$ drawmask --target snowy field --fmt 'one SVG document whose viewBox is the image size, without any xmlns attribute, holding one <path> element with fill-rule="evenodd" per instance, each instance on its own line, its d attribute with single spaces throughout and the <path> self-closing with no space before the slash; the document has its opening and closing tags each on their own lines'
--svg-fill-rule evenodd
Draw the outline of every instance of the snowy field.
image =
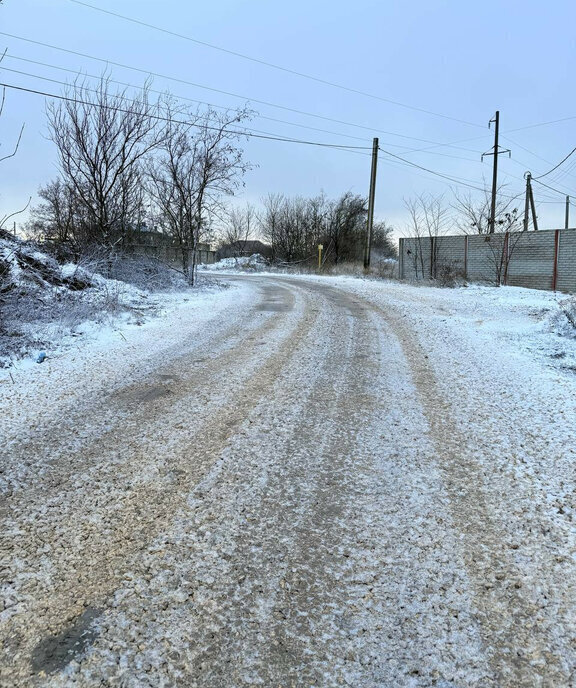
<svg viewBox="0 0 576 688">
<path fill-rule="evenodd" d="M 566 296 L 513 288 L 469 287 L 449 290 L 339 277 L 225 274 L 217 272 L 230 287 L 173 301 L 161 316 L 141 325 L 123 323 L 55 351 L 43 364 L 25 363 L 0 371 L 0 411 L 2 419 L 2 607 L 0 611 L 0 686 L 236 687 L 247 686 L 459 687 L 576 686 L 576 441 L 576 340 Z"/>
</svg>

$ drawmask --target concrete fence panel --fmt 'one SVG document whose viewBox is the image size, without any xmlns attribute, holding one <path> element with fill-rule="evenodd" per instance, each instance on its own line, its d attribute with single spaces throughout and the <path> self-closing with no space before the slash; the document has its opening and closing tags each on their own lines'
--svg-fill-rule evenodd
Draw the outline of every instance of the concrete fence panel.
<svg viewBox="0 0 576 688">
<path fill-rule="evenodd" d="M 506 284 L 545 290 L 557 290 L 572 293 L 576 292 L 576 229 L 565 229 L 462 236 L 414 237 L 400 239 L 400 278 L 412 280 L 424 280 L 447 275 L 462 276 L 472 281 Z"/>
</svg>

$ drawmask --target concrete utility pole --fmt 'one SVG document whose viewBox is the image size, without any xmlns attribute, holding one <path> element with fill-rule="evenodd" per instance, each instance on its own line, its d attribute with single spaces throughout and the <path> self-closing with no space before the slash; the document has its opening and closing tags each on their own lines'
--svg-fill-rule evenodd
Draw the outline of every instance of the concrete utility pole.
<svg viewBox="0 0 576 688">
<path fill-rule="evenodd" d="M 367 224 L 366 243 L 364 257 L 364 269 L 368 270 L 370 266 L 371 249 L 373 226 L 374 206 L 378 155 L 379 139 L 374 137 L 373 142 L 371 173 L 369 197 Z"/>
<path fill-rule="evenodd" d="M 525 176 L 526 180 L 526 189 L 525 204 L 523 226 L 523 231 L 528 231 L 529 213 L 530 204 L 531 188 L 531 173 L 527 172 Z"/>
<path fill-rule="evenodd" d="M 496 111 L 494 122 L 495 122 L 495 134 L 494 151 L 493 176 L 491 198 L 491 210 L 489 228 L 490 233 L 494 233 L 495 229 L 496 202 L 497 186 L 498 151 L 499 141 L 499 111 Z"/>
<path fill-rule="evenodd" d="M 570 204 L 570 197 L 568 194 L 566 197 L 565 218 L 565 229 L 568 229 L 569 227 Z"/>
<path fill-rule="evenodd" d="M 538 224 L 537 220 L 535 204 L 532 188 L 530 184 L 530 201 L 533 221 L 534 231 L 538 231 Z"/>
<path fill-rule="evenodd" d="M 525 206 L 523 224 L 523 231 L 527 231 L 529 219 L 528 218 L 529 212 L 531 209 L 534 230 L 538 232 L 538 225 L 534 200 L 533 191 L 531 183 L 532 177 L 530 172 L 525 172 L 526 184 L 526 189 Z"/>
<path fill-rule="evenodd" d="M 499 151 L 499 111 L 496 111 L 494 119 L 489 120 L 489 127 L 493 122 L 495 125 L 495 137 L 493 150 L 492 152 L 484 153 L 481 157 L 481 161 L 485 156 L 494 155 L 492 188 L 491 197 L 491 209 L 489 221 L 489 233 L 494 233 L 495 229 L 496 213 L 497 185 L 498 163 L 498 155 L 502 153 L 508 153 L 511 157 L 511 151 L 507 149 Z"/>
</svg>

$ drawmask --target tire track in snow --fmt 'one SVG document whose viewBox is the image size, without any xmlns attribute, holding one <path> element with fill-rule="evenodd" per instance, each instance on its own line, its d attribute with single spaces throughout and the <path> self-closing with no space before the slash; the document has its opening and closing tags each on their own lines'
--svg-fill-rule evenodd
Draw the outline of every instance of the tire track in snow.
<svg viewBox="0 0 576 688">
<path fill-rule="evenodd" d="M 320 315 L 324 324 L 309 332 L 298 356 L 285 363 L 275 385 L 276 408 L 271 408 L 274 431 L 264 429 L 262 435 L 250 433 L 260 414 L 269 414 L 269 401 L 261 404 L 209 475 L 192 493 L 191 506 L 195 511 L 181 516 L 180 531 L 155 543 L 144 556 L 155 575 L 138 583 L 154 593 L 144 597 L 143 606 L 133 609 L 134 600 L 126 589 L 117 591 L 120 611 L 104 621 L 106 640 L 116 647 L 115 631 L 121 628 L 121 634 L 142 632 L 143 658 L 134 647 L 126 648 L 129 663 L 134 663 L 136 669 L 128 685 L 153 685 L 162 680 L 189 686 L 244 685 L 247 677 L 257 671 L 259 683 L 278 668 L 261 662 L 252 665 L 253 652 L 262 653 L 261 635 L 267 633 L 264 626 L 271 624 L 272 601 L 281 589 L 279 581 L 286 564 L 282 560 L 294 550 L 300 534 L 298 523 L 303 521 L 316 492 L 314 477 L 322 471 L 339 438 L 326 437 L 326 422 L 333 422 L 342 406 L 351 364 L 347 354 L 353 342 L 351 323 L 329 323 L 329 317 Z M 187 657 L 175 662 L 169 679 L 137 670 L 147 665 L 146 655 L 153 654 L 160 637 L 177 646 L 171 652 L 182 653 L 182 637 L 174 639 L 178 634 L 187 638 Z M 87 672 L 115 671 L 119 661 L 97 642 L 94 655 L 89 658 Z M 198 610 L 193 619 L 181 619 L 190 596 Z M 326 328 L 339 347 L 324 347 Z M 142 618 L 147 629 L 133 629 L 130 620 Z M 176 577 L 164 574 L 163 568 L 171 572 L 177 564 L 183 569 Z M 172 612 L 163 620 L 161 609 Z M 151 627 L 156 634 L 151 638 L 146 636 Z M 311 354 L 315 343 L 322 345 Z M 158 562 L 157 551 L 164 555 Z M 217 539 L 219 547 L 210 547 Z M 154 624 L 163 624 L 160 632 Z"/>
<path fill-rule="evenodd" d="M 76 467 L 73 455 L 85 449 L 87 442 L 116 440 L 117 429 L 122 423 L 143 424 L 150 411 L 147 402 L 156 401 L 155 407 L 160 413 L 163 400 L 165 407 L 172 407 L 182 398 L 204 393 L 207 388 L 221 384 L 224 375 L 232 382 L 235 376 L 250 376 L 258 362 L 251 360 L 250 342 L 268 336 L 281 336 L 278 319 L 259 312 L 259 308 L 269 297 L 269 287 L 263 284 L 261 300 L 249 312 L 244 322 L 235 322 L 233 326 L 216 332 L 213 339 L 201 337 L 200 343 L 195 342 L 183 353 L 187 346 L 185 340 L 163 352 L 161 358 L 155 357 L 151 369 L 131 374 L 132 382 L 128 384 L 122 380 L 109 380 L 107 388 L 94 398 L 89 391 L 87 401 L 52 409 L 55 417 L 52 423 L 21 428 L 2 467 L 4 476 L 1 483 L 10 497 L 15 490 L 28 488 L 33 492 L 41 478 L 43 499 L 52 482 L 58 487 L 62 481 L 62 474 L 72 476 Z M 294 308 L 294 296 L 287 291 L 284 295 L 286 310 Z M 88 464 L 85 456 L 79 469 L 84 470 Z M 51 482 L 51 473 L 56 473 L 55 479 Z"/>
<path fill-rule="evenodd" d="M 290 329 L 279 318 L 270 317 L 254 331 L 260 336 L 276 331 L 277 340 L 260 349 L 260 359 L 245 342 L 224 354 L 224 362 L 238 374 L 236 384 L 221 372 L 222 357 L 213 361 L 214 384 L 221 393 L 212 404 L 201 403 L 197 420 L 204 424 L 210 418 L 210 431 L 199 438 L 192 432 L 180 433 L 175 444 L 168 441 L 175 428 L 168 422 L 175 406 L 169 398 L 161 398 L 145 410 L 147 414 L 166 414 L 158 424 L 133 423 L 122 431 L 122 444 L 129 447 L 127 454 L 105 466 L 118 449 L 117 433 L 110 432 L 94 447 L 88 447 L 81 455 L 84 464 L 91 458 L 95 461 L 95 470 L 87 470 L 81 478 L 54 485 L 51 494 L 39 489 L 12 506 L 10 525 L 4 528 L 5 551 L 13 558 L 3 578 L 8 581 L 8 597 L 16 601 L 5 612 L 1 639 L 5 641 L 3 647 L 11 653 L 15 638 L 20 651 L 20 660 L 16 666 L 7 654 L 0 677 L 8 670 L 10 677 L 27 674 L 26 657 L 37 642 L 47 634 L 56 634 L 81 614 L 85 608 L 105 605 L 108 595 L 117 587 L 141 548 L 169 523 L 188 492 L 219 454 L 248 412 L 268 390 L 283 362 L 292 356 L 315 323 L 315 317 L 306 304 L 291 316 L 294 325 Z M 146 462 L 155 466 L 143 481 L 138 475 Z M 148 443 L 144 443 L 143 428 L 146 435 L 157 433 Z M 226 396 L 234 394 L 235 398 L 223 404 L 222 392 Z M 293 301 L 294 293 L 286 292 L 288 303 Z M 182 395 L 182 402 L 193 401 Z M 166 468 L 164 476 L 157 468 Z"/>
<path fill-rule="evenodd" d="M 456 592 L 439 599 L 453 584 L 443 571 L 455 548 L 449 532 L 433 532 L 421 542 L 408 543 L 414 521 L 430 520 L 441 529 L 444 505 L 436 500 L 441 487 L 424 458 L 388 426 L 403 423 L 403 413 L 412 413 L 414 404 L 404 370 L 394 371 L 400 351 L 394 348 L 380 365 L 376 360 L 382 338 L 390 335 L 372 324 L 373 313 L 345 294 L 305 285 L 320 307 L 338 300 L 343 314 L 322 307 L 324 327 L 312 330 L 297 355 L 283 367 L 269 398 L 257 406 L 206 478 L 192 491 L 189 507 L 180 513 L 173 528 L 155 541 L 143 555 L 141 570 L 115 592 L 113 607 L 99 620 L 100 637 L 84 661 L 75 662 L 46 685 L 66 686 L 72 679 L 85 686 L 103 681 L 120 682 L 127 688 L 162 685 L 203 686 L 291 685 L 354 686 L 474 685 L 438 681 L 447 675 L 467 678 L 486 675 L 481 668 L 454 668 L 449 662 L 477 661 L 476 636 L 467 629 L 475 622 L 466 615 L 467 596 Z M 375 376 L 391 403 L 382 405 L 370 380 Z M 456 645 L 457 660 L 442 644 Z M 454 620 L 451 605 L 459 605 L 460 618 Z M 430 597 L 446 609 L 430 607 Z M 444 658 L 430 658 L 432 652 L 444 653 Z"/>
<path fill-rule="evenodd" d="M 500 687 L 537 686 L 552 688 L 571 685 L 572 675 L 556 648 L 551 647 L 551 637 L 543 632 L 538 623 L 539 607 L 522 595 L 522 572 L 506 553 L 505 547 L 509 538 L 491 507 L 490 500 L 494 498 L 487 491 L 486 465 L 477 459 L 468 439 L 452 421 L 451 404 L 440 391 L 426 353 L 418 340 L 417 334 L 392 308 L 384 309 L 365 298 L 366 304 L 388 323 L 401 345 L 420 396 L 450 503 L 452 517 L 465 542 L 464 554 L 469 577 L 474 586 L 474 603 L 481 623 L 484 647 L 492 667 L 492 685 Z"/>
</svg>

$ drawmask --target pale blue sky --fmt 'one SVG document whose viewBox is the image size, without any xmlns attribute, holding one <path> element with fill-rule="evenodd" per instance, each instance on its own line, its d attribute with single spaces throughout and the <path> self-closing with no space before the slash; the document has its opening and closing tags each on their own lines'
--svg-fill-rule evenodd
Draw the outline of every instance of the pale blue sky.
<svg viewBox="0 0 576 688">
<path fill-rule="evenodd" d="M 381 147 L 436 171 L 481 185 L 491 179 L 491 157 L 481 164 L 479 154 L 490 149 L 494 139 L 486 124 L 498 108 L 501 113 L 502 146 L 512 149 L 512 160 L 500 156 L 501 179 L 512 196 L 524 189 L 523 172 L 529 168 L 535 176 L 546 172 L 576 145 L 576 101 L 574 85 L 576 70 L 576 4 L 569 0 L 554 0 L 546 3 L 518 0 L 378 2 L 371 1 L 339 2 L 293 0 L 289 3 L 219 0 L 203 3 L 168 0 L 161 2 L 86 0 L 91 4 L 316 77 L 470 123 L 446 119 L 321 84 L 105 15 L 66 0 L 5 0 L 0 10 L 0 31 L 241 95 L 242 99 L 155 77 L 153 88 L 226 107 L 248 103 L 263 116 L 283 120 L 292 124 L 257 118 L 248 126 L 279 135 L 354 146 L 371 146 L 372 136 L 379 136 Z M 259 166 L 248 174 L 239 202 L 256 201 L 268 192 L 314 195 L 322 189 L 331 196 L 347 190 L 367 194 L 370 163 L 368 155 L 271 141 L 250 140 L 245 146 L 247 159 Z M 46 135 L 43 98 L 8 90 L 0 131 L 4 155 L 23 121 L 27 126 L 18 157 L 0 164 L 0 216 L 21 204 L 56 173 L 56 154 Z M 0 35 L 0 49 L 9 49 L 0 76 L 7 83 L 54 92 L 62 90 L 59 85 L 6 70 L 11 69 L 64 81 L 73 75 L 14 58 L 23 58 L 96 75 L 103 71 L 101 63 Z M 451 194 L 450 183 L 380 156 L 376 214 L 401 229 L 406 217 L 402 199 L 418 193 Z M 563 225 L 563 196 L 535 185 L 541 225 L 551 227 Z M 563 193 L 576 193 L 576 169 L 570 162 L 543 180 Z M 112 78 L 140 85 L 145 75 L 113 66 Z M 349 123 L 342 124 L 255 103 L 251 98 Z M 408 151 L 456 141 L 459 148 L 438 145 L 426 151 Z M 572 119 L 544 126 L 524 127 L 565 118 Z M 301 128 L 293 124 L 326 129 L 332 134 Z"/>
</svg>

